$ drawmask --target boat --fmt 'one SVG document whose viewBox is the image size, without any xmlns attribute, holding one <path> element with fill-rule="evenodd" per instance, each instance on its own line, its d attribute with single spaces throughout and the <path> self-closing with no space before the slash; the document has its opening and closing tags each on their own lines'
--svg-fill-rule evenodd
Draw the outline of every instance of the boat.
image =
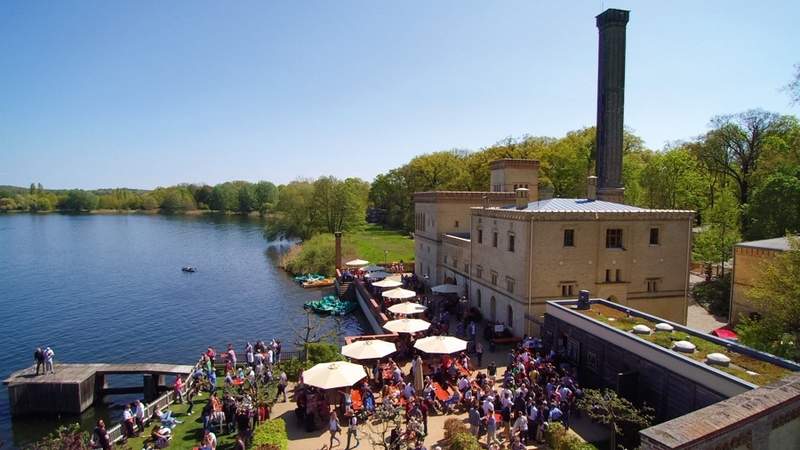
<svg viewBox="0 0 800 450">
<path fill-rule="evenodd" d="M 316 281 L 321 280 L 326 278 L 324 275 L 320 274 L 302 274 L 304 275 L 300 275 L 293 277 L 294 281 L 300 284 L 302 284 L 309 281 Z"/>
<path fill-rule="evenodd" d="M 185 266 L 181 268 L 183 272 L 192 273 L 196 272 L 197 270 L 195 267 L 191 266 Z"/>
<path fill-rule="evenodd" d="M 335 279 L 331 278 L 323 278 L 323 279 L 308 281 L 302 283 L 303 288 L 320 288 L 333 286 L 335 283 Z"/>
<path fill-rule="evenodd" d="M 357 306 L 355 302 L 342 300 L 332 295 L 323 297 L 321 300 L 315 301 L 311 301 L 304 304 L 304 308 L 309 309 L 319 314 L 338 316 L 343 316 L 352 312 Z"/>
</svg>

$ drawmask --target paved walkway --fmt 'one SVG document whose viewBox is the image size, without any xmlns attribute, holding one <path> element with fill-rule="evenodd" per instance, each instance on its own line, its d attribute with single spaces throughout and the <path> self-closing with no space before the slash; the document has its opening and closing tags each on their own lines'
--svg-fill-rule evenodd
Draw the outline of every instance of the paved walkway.
<svg viewBox="0 0 800 450">
<path fill-rule="evenodd" d="M 709 332 L 715 329 L 723 326 L 727 324 L 727 318 L 714 316 L 703 307 L 696 302 L 690 295 L 688 300 L 687 323 L 688 327 L 704 332 Z M 704 281 L 704 278 L 690 273 L 690 287 L 697 283 Z"/>
</svg>

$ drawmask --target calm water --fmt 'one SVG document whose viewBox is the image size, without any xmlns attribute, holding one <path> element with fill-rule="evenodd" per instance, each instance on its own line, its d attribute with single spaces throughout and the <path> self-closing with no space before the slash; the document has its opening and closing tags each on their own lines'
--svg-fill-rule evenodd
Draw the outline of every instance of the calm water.
<svg viewBox="0 0 800 450">
<path fill-rule="evenodd" d="M 0 378 L 31 364 L 33 349 L 39 344 L 53 347 L 57 362 L 159 362 L 192 363 L 209 344 L 221 348 L 231 341 L 240 353 L 246 340 L 280 338 L 287 349 L 293 347 L 296 329 L 306 321 L 301 304 L 324 294 L 299 287 L 276 264 L 279 254 L 286 249 L 286 242 L 267 242 L 262 235 L 263 222 L 252 218 L 204 216 L 196 217 L 171 216 L 7 215 L 0 214 L 0 308 L 3 326 L 0 335 L 0 346 L 5 354 L 0 365 Z M 10 420 L 7 392 L 0 392 L 0 441 L 16 447 L 50 430 L 55 420 Z M 323 327 L 336 330 L 340 335 L 357 334 L 366 328 L 360 317 L 352 315 L 342 319 L 324 318 Z M 109 406 L 84 415 L 82 422 L 90 423 L 95 415 L 118 415 L 118 403 L 126 399 L 108 399 Z M 199 272 L 187 275 L 179 269 L 188 263 L 197 267 Z"/>
</svg>

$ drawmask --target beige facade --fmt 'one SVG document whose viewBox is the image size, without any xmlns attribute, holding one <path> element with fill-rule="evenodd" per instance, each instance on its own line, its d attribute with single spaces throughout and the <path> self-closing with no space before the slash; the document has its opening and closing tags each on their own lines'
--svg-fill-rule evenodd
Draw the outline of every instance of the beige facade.
<svg viewBox="0 0 800 450">
<path fill-rule="evenodd" d="M 427 229 L 417 228 L 417 276 L 427 277 L 430 285 L 449 282 L 463 286 L 472 306 L 479 308 L 487 319 L 504 323 L 517 335 L 538 334 L 547 300 L 577 297 L 579 290 L 588 289 L 593 296 L 605 298 L 680 323 L 686 324 L 688 276 L 692 211 L 648 210 L 613 203 L 582 199 L 555 199 L 531 202 L 523 206 L 515 206 L 514 195 L 491 200 L 504 206 L 479 203 L 486 193 L 473 192 L 456 199 L 455 193 L 423 193 L 415 195 L 415 212 L 430 219 Z"/>
<path fill-rule="evenodd" d="M 731 291 L 730 314 L 730 320 L 734 325 L 743 317 L 759 312 L 748 300 L 747 292 L 753 285 L 760 272 L 760 267 L 771 258 L 789 248 L 788 239 L 780 238 L 749 242 L 743 242 L 734 246 L 734 262 Z"/>
</svg>

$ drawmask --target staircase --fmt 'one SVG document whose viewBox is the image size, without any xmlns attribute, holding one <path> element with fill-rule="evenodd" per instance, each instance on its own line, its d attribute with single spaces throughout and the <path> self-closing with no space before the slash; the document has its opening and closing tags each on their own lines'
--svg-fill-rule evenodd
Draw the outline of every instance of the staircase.
<svg viewBox="0 0 800 450">
<path fill-rule="evenodd" d="M 336 288 L 339 299 L 346 299 L 347 294 L 353 282 L 351 281 L 342 281 L 337 278 L 336 283 Z"/>
</svg>

